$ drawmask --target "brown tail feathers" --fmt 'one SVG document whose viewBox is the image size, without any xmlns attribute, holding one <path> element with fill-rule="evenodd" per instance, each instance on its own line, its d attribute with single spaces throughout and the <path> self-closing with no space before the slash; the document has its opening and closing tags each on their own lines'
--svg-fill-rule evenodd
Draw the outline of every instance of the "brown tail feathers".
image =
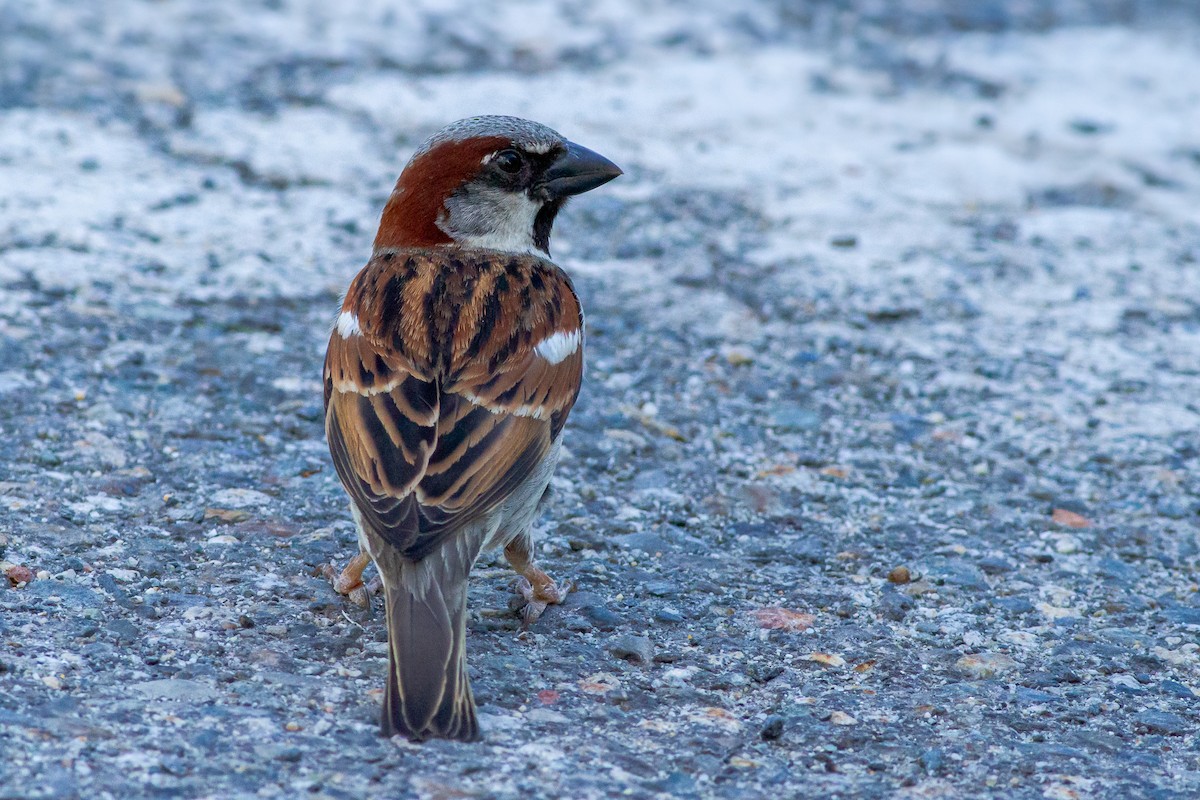
<svg viewBox="0 0 1200 800">
<path fill-rule="evenodd" d="M 429 564 L 398 561 L 383 568 L 389 643 L 389 670 L 381 721 L 382 732 L 387 736 L 400 734 L 417 741 L 433 738 L 444 738 L 470 741 L 480 738 L 476 710 L 466 669 L 465 630 L 467 577 L 470 564 L 464 566 L 451 545 L 425 557 Z M 422 570 L 435 574 L 421 575 Z"/>
</svg>

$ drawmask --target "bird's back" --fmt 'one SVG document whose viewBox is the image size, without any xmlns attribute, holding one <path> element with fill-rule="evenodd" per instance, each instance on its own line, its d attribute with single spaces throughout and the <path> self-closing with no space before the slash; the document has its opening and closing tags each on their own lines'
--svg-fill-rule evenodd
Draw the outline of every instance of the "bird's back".
<svg viewBox="0 0 1200 800">
<path fill-rule="evenodd" d="M 352 282 L 330 341 L 325 364 L 326 426 L 337 472 L 369 525 L 411 559 L 423 557 L 450 533 L 501 504 L 556 441 L 577 396 L 582 374 L 582 314 L 569 277 L 555 265 L 539 257 L 468 248 L 380 250 Z"/>
</svg>

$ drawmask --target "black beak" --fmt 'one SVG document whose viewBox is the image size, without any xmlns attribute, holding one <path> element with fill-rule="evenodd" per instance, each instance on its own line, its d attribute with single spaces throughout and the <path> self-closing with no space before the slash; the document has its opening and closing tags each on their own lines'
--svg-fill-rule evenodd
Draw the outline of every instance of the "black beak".
<svg viewBox="0 0 1200 800">
<path fill-rule="evenodd" d="M 608 182 L 622 174 L 622 170 L 613 163 L 597 153 L 572 142 L 567 142 L 567 151 L 551 164 L 544 174 L 542 185 L 551 199 L 558 199 L 587 192 Z"/>
</svg>

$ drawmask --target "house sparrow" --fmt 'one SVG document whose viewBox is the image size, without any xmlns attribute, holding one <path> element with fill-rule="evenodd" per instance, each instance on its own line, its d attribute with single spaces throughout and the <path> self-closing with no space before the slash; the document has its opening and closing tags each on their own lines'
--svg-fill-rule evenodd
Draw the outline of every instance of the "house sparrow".
<svg viewBox="0 0 1200 800">
<path fill-rule="evenodd" d="M 531 527 L 559 455 L 562 430 L 579 391 L 582 373 L 582 311 L 568 275 L 549 261 L 549 237 L 555 216 L 569 197 L 596 188 L 622 173 L 613 163 L 540 124 L 512 117 L 488 116 L 460 120 L 437 133 L 419 148 L 403 171 L 385 207 L 369 263 L 351 283 L 330 338 L 324 369 L 326 432 L 335 468 L 350 498 L 362 550 L 334 583 L 344 593 L 358 586 L 368 558 L 376 564 L 384 589 L 389 645 L 389 669 L 382 715 L 383 734 L 473 740 L 480 733 L 465 663 L 465 622 L 468 574 L 482 549 L 500 546 L 521 580 L 529 620 L 567 593 L 533 563 Z"/>
</svg>

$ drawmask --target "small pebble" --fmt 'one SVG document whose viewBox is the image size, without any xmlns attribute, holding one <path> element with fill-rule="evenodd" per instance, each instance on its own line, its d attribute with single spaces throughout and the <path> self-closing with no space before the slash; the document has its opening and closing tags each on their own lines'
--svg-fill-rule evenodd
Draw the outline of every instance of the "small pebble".
<svg viewBox="0 0 1200 800">
<path fill-rule="evenodd" d="M 774 741 L 779 739 L 782 735 L 784 728 L 784 718 L 777 714 L 772 714 L 765 719 L 760 731 L 760 737 L 766 741 Z"/>
<path fill-rule="evenodd" d="M 1007 655 L 996 653 L 982 653 L 978 654 L 963 656 L 956 662 L 955 666 L 969 677 L 976 679 L 987 679 L 1011 670 L 1017 666 L 1016 661 Z"/>
<path fill-rule="evenodd" d="M 1168 712 L 1153 710 L 1146 710 L 1133 715 L 1135 723 L 1143 728 L 1149 733 L 1170 736 L 1181 736 L 1195 731 L 1195 727 L 1191 722 L 1176 714 Z"/>
<path fill-rule="evenodd" d="M 580 614 L 599 630 L 604 631 L 610 631 L 615 629 L 622 622 L 621 617 L 604 606 L 600 605 L 589 605 L 579 609 Z"/>
<path fill-rule="evenodd" d="M 610 652 L 618 658 L 637 664 L 648 664 L 654 659 L 654 646 L 648 638 L 627 634 L 620 637 L 610 645 Z"/>
<path fill-rule="evenodd" d="M 1066 555 L 1075 553 L 1079 551 L 1082 543 L 1078 537 L 1071 535 L 1063 535 L 1056 537 L 1054 546 L 1057 553 Z"/>
</svg>

